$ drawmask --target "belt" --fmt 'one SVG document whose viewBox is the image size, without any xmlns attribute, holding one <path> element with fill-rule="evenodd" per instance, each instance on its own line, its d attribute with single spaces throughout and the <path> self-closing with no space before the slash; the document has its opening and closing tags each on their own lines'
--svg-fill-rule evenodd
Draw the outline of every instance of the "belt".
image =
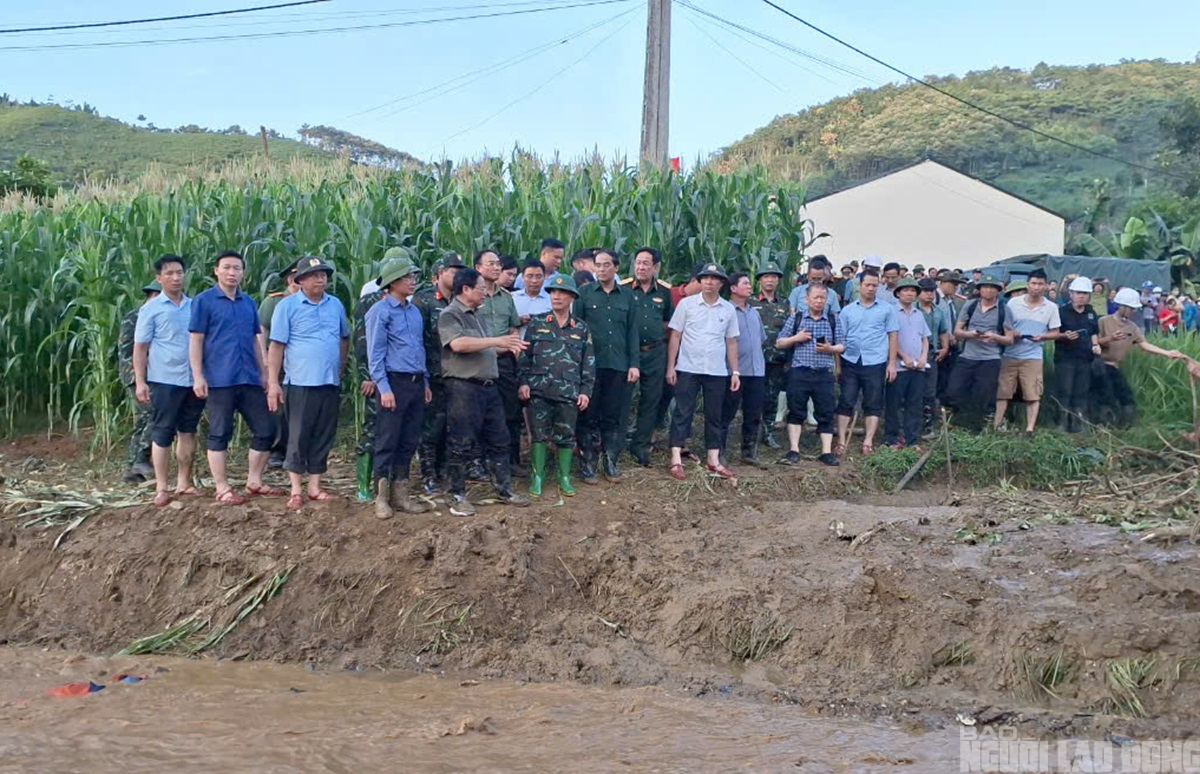
<svg viewBox="0 0 1200 774">
<path fill-rule="evenodd" d="M 466 378 L 456 377 L 444 377 L 447 379 L 452 379 L 456 381 L 461 381 L 482 387 L 489 387 L 495 385 L 498 381 L 494 379 Z"/>
<path fill-rule="evenodd" d="M 399 372 L 389 372 L 386 373 L 389 380 L 396 379 L 401 381 L 420 382 L 424 382 L 425 379 L 424 374 Z"/>
<path fill-rule="evenodd" d="M 647 351 L 651 351 L 663 344 L 663 341 L 659 340 L 661 341 L 649 343 L 644 343 L 640 345 L 640 351 L 646 352 Z"/>
<path fill-rule="evenodd" d="M 831 373 L 833 369 L 831 368 L 819 368 L 808 366 L 794 366 L 793 369 L 803 371 L 808 371 L 816 373 Z"/>
</svg>

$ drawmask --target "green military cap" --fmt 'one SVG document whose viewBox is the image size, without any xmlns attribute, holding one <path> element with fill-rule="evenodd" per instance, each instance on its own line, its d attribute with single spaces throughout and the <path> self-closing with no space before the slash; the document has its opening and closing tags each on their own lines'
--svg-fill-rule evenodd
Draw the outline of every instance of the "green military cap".
<svg viewBox="0 0 1200 774">
<path fill-rule="evenodd" d="M 715 277 L 727 281 L 728 277 L 722 268 L 718 265 L 714 263 L 706 263 L 695 274 L 698 279 L 706 277 Z"/>
<path fill-rule="evenodd" d="M 947 269 L 944 269 L 938 272 L 937 279 L 938 282 L 952 282 L 956 284 L 962 284 L 967 281 L 959 272 Z"/>
<path fill-rule="evenodd" d="M 905 288 L 912 288 L 920 291 L 920 286 L 917 280 L 910 276 L 909 277 L 905 277 L 899 280 L 895 288 L 895 292 Z"/>
<path fill-rule="evenodd" d="M 775 274 L 782 278 L 784 273 L 776 262 L 772 261 L 768 261 L 755 275 L 755 279 L 770 274 Z"/>
<path fill-rule="evenodd" d="M 913 267 L 913 271 L 925 271 L 925 267 L 921 264 L 918 264 Z"/>
<path fill-rule="evenodd" d="M 295 278 L 297 281 L 306 276 L 315 272 L 322 271 L 331 276 L 334 272 L 333 267 L 327 263 L 321 256 L 307 256 L 298 260 Z"/>
<path fill-rule="evenodd" d="M 1015 280 L 1008 285 L 1004 290 L 1005 295 L 1010 295 L 1015 292 L 1025 290 L 1027 290 L 1027 282 L 1020 280 Z M 983 282 L 978 284 L 984 284 Z"/>
<path fill-rule="evenodd" d="M 280 279 L 285 279 L 296 272 L 302 258 L 297 258 L 280 270 L 279 275 Z"/>
<path fill-rule="evenodd" d="M 432 267 L 432 273 L 435 275 L 448 268 L 465 268 L 466 265 L 459 254 L 454 252 L 448 252 L 435 261 Z"/>
<path fill-rule="evenodd" d="M 1002 290 L 1004 289 L 1004 283 L 995 276 L 996 275 L 985 275 L 976 283 L 976 287 L 981 287 L 985 285 L 990 285 Z"/>
<path fill-rule="evenodd" d="M 406 258 L 416 264 L 416 257 L 410 249 L 405 247 L 394 246 L 386 250 L 382 258 L 383 262 L 395 259 Z"/>
<path fill-rule="evenodd" d="M 154 292 L 162 292 L 162 288 L 160 284 L 157 280 L 154 280 L 142 287 L 143 292 L 147 294 Z"/>
<path fill-rule="evenodd" d="M 385 289 L 393 282 L 409 275 L 414 275 L 418 273 L 418 269 L 414 262 L 408 257 L 398 257 L 385 261 L 381 269 L 381 275 L 377 278 L 377 283 L 380 289 Z"/>
<path fill-rule="evenodd" d="M 580 294 L 577 286 L 573 278 L 565 275 L 559 274 L 546 284 L 544 288 L 547 292 L 557 290 L 568 292 L 578 298 Z"/>
</svg>

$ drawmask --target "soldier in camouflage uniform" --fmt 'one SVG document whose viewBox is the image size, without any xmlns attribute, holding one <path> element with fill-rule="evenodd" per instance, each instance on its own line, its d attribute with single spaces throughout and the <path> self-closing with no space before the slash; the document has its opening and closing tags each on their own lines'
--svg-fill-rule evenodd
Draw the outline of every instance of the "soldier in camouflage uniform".
<svg viewBox="0 0 1200 774">
<path fill-rule="evenodd" d="M 359 440 L 356 448 L 357 460 L 356 470 L 357 498 L 360 502 L 371 501 L 374 497 L 372 486 L 374 441 L 377 409 L 376 388 L 369 371 L 365 320 L 367 312 L 383 297 L 383 291 L 379 288 L 377 276 L 362 286 L 359 299 L 353 312 L 353 338 L 352 342 L 355 364 L 355 372 L 360 384 L 360 392 L 365 397 L 363 422 L 359 432 Z M 392 259 L 407 258 L 415 263 L 415 259 L 408 249 L 400 247 L 392 247 L 385 252 L 382 262 L 384 266 Z"/>
<path fill-rule="evenodd" d="M 133 351 L 135 330 L 140 307 L 132 310 L 124 317 L 120 326 L 118 347 L 119 379 L 134 403 L 134 424 L 128 447 L 127 470 L 123 480 L 127 483 L 139 483 L 153 477 L 154 471 L 151 462 L 151 422 L 153 411 L 152 405 L 139 403 L 134 393 L 135 379 L 133 364 Z M 156 279 L 143 287 L 144 301 L 153 298 L 161 293 L 161 287 Z"/>
<path fill-rule="evenodd" d="M 455 273 L 466 266 L 458 254 L 451 252 L 436 261 L 432 271 L 434 285 L 418 290 L 412 299 L 422 316 L 426 366 L 429 374 L 432 399 L 425 407 L 418 453 L 424 494 L 433 495 L 441 492 L 441 483 L 447 476 L 446 463 L 447 401 L 441 374 L 441 357 L 442 347 L 438 329 L 438 317 L 453 299 L 452 286 Z M 467 477 L 476 481 L 481 474 L 473 470 Z"/>
<path fill-rule="evenodd" d="M 264 299 L 259 307 L 259 319 L 265 338 L 269 343 L 271 323 L 275 308 L 282 299 L 298 291 L 299 287 L 294 278 L 300 259 L 298 258 L 280 271 L 279 276 L 284 286 L 284 290 L 271 293 Z M 273 416 L 276 426 L 274 442 L 270 452 L 268 466 L 273 469 L 281 469 L 286 457 L 288 425 L 286 417 L 287 407 L 285 402 Z"/>
<path fill-rule="evenodd" d="M 574 433 L 578 412 L 587 409 L 595 381 L 595 363 L 590 334 L 587 325 L 571 316 L 571 307 L 579 292 L 572 278 L 558 274 L 547 285 L 552 307 L 550 315 L 534 317 L 526 328 L 525 339 L 529 346 L 520 356 L 518 366 L 519 398 L 529 401 L 531 412 L 531 478 L 529 492 L 532 497 L 541 497 L 549 441 L 555 444 L 558 456 L 558 484 L 562 496 L 575 495 L 570 479 L 574 442 Z"/>
<path fill-rule="evenodd" d="M 789 353 L 776 348 L 776 340 L 780 331 L 790 315 L 790 307 L 787 297 L 777 292 L 779 283 L 784 275 L 778 264 L 772 261 L 767 263 L 755 276 L 760 293 L 747 302 L 757 309 L 765 329 L 766 389 L 763 412 L 762 431 L 763 441 L 768 448 L 775 449 L 782 447 L 774 435 L 774 425 L 778 406 L 779 396 L 786 388 L 787 370 Z"/>
</svg>

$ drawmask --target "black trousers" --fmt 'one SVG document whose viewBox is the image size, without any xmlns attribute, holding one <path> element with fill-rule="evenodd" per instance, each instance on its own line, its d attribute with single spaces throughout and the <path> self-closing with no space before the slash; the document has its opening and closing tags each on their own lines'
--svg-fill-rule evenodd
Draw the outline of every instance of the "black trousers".
<svg viewBox="0 0 1200 774">
<path fill-rule="evenodd" d="M 788 371 L 787 382 L 788 425 L 801 425 L 807 420 L 807 404 L 811 398 L 819 434 L 832 434 L 835 430 L 835 419 L 836 403 L 834 377 L 831 369 L 818 369 L 794 366 Z"/>
<path fill-rule="evenodd" d="M 521 404 L 517 394 L 519 388 L 516 358 L 510 354 L 500 354 L 497 359 L 499 374 L 497 381 L 497 387 L 502 402 L 505 422 L 509 435 L 509 447 L 510 461 L 515 464 L 520 460 L 521 439 L 524 420 Z"/>
<path fill-rule="evenodd" d="M 395 402 L 395 409 L 387 410 L 381 405 L 377 405 L 374 447 L 374 474 L 376 478 L 387 478 L 394 481 L 407 479 L 411 462 L 419 443 L 425 405 L 424 398 L 424 378 L 422 374 L 405 374 L 389 372 L 387 377 Z"/>
<path fill-rule="evenodd" d="M 266 452 L 270 450 L 274 435 L 274 426 L 263 388 L 259 385 L 242 384 L 221 388 L 210 388 L 206 404 L 208 420 L 207 451 L 226 451 L 234 431 L 234 413 L 240 413 L 251 434 L 250 450 Z"/>
<path fill-rule="evenodd" d="M 498 485 L 506 490 L 511 482 L 511 470 L 509 460 L 509 436 L 505 421 L 502 399 L 495 384 L 483 384 L 459 379 L 447 378 L 443 380 L 447 398 L 447 462 L 451 494 L 461 495 L 465 493 L 466 468 L 473 460 L 475 448 L 481 448 L 485 459 L 493 469 Z"/>
<path fill-rule="evenodd" d="M 430 379 L 432 399 L 424 408 L 419 445 L 420 470 L 423 478 L 441 478 L 446 474 L 447 454 L 446 450 L 447 436 L 447 401 L 445 383 L 439 376 Z"/>
<path fill-rule="evenodd" d="M 1001 361 L 997 359 L 989 360 L 976 360 L 959 357 L 954 367 L 948 384 L 944 402 L 959 413 L 956 418 L 961 425 L 969 429 L 977 430 L 981 428 L 984 417 L 995 405 Z"/>
<path fill-rule="evenodd" d="M 908 445 L 915 445 L 919 442 L 922 425 L 925 387 L 927 375 L 924 371 L 912 370 L 901 368 L 898 372 L 895 380 L 886 387 L 886 406 L 884 428 L 884 444 L 893 444 L 900 440 L 902 430 L 904 442 Z"/>
<path fill-rule="evenodd" d="M 946 403 L 946 396 L 948 389 L 949 381 L 959 357 L 959 353 L 955 346 L 952 345 L 947 357 L 937 365 L 936 392 L 937 400 L 944 404 Z"/>
<path fill-rule="evenodd" d="M 1055 396 L 1061 406 L 1068 429 L 1074 431 L 1083 429 L 1083 419 L 1089 415 L 1089 395 L 1092 385 L 1092 360 L 1058 359 L 1055 362 L 1055 379 L 1056 385 Z"/>
<path fill-rule="evenodd" d="M 721 445 L 722 450 L 727 448 L 729 431 L 740 408 L 742 413 L 741 438 L 741 447 L 743 452 L 749 452 L 757 442 L 763 415 L 763 405 L 767 389 L 766 377 L 741 376 L 739 390 L 735 392 L 727 388 L 724 400 Z"/>
<path fill-rule="evenodd" d="M 884 392 L 886 381 L 886 364 L 866 365 L 848 362 L 843 357 L 841 361 L 840 401 L 836 410 L 839 415 L 852 417 L 858 399 L 861 393 L 863 415 L 867 417 L 878 417 L 883 414 L 885 406 Z"/>
<path fill-rule="evenodd" d="M 286 414 L 289 423 L 288 446 L 283 468 L 291 473 L 310 474 L 324 474 L 328 466 L 328 457 L 335 441 L 340 399 L 340 385 L 330 385 L 310 387 L 287 385 L 285 389 L 285 402 L 290 406 Z"/>
<path fill-rule="evenodd" d="M 705 426 L 705 450 L 717 450 L 721 448 L 723 423 L 724 399 L 730 380 L 728 376 L 703 375 L 677 371 L 677 382 L 675 386 L 675 405 L 671 423 L 670 440 L 671 447 L 686 448 L 690 439 L 697 398 L 703 393 Z"/>
<path fill-rule="evenodd" d="M 636 387 L 638 394 L 638 405 L 636 418 L 631 438 L 631 448 L 635 451 L 648 451 L 653 432 L 659 421 L 665 382 L 666 356 L 666 342 L 662 342 L 647 349 L 641 350 L 639 354 L 639 365 L 640 377 Z M 634 389 L 629 389 L 631 397 Z"/>
<path fill-rule="evenodd" d="M 593 448 L 599 443 L 605 451 L 616 456 L 623 447 L 632 394 L 626 370 L 606 369 L 597 369 L 593 394 L 587 410 L 580 414 L 578 422 L 579 432 L 578 444 L 582 450 Z"/>
</svg>

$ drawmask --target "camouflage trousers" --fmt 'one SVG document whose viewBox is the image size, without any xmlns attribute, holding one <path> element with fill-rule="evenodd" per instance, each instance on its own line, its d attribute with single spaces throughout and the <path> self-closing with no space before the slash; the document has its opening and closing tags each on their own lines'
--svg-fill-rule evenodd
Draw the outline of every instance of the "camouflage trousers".
<svg viewBox="0 0 1200 774">
<path fill-rule="evenodd" d="M 150 404 L 142 405 L 136 401 L 133 388 L 129 388 L 128 392 L 134 405 L 134 424 L 128 447 L 128 465 L 131 466 L 140 462 L 149 463 L 152 428 L 153 408 Z"/>
<path fill-rule="evenodd" d="M 378 402 L 378 395 L 363 399 L 364 405 L 363 421 L 359 433 L 359 439 L 355 450 L 358 455 L 370 455 L 374 453 L 374 445 L 376 429 Z M 286 424 L 286 419 L 280 416 L 281 424 Z"/>
<path fill-rule="evenodd" d="M 578 413 L 576 403 L 572 401 L 550 401 L 533 394 L 529 402 L 531 417 L 531 435 L 533 443 L 554 443 L 557 448 L 562 449 L 573 448 L 575 430 Z"/>
<path fill-rule="evenodd" d="M 762 422 L 762 426 L 764 433 L 772 433 L 778 410 L 779 395 L 786 390 L 787 380 L 787 369 L 784 363 L 767 362 L 766 366 L 765 379 L 765 391 Z"/>
</svg>

